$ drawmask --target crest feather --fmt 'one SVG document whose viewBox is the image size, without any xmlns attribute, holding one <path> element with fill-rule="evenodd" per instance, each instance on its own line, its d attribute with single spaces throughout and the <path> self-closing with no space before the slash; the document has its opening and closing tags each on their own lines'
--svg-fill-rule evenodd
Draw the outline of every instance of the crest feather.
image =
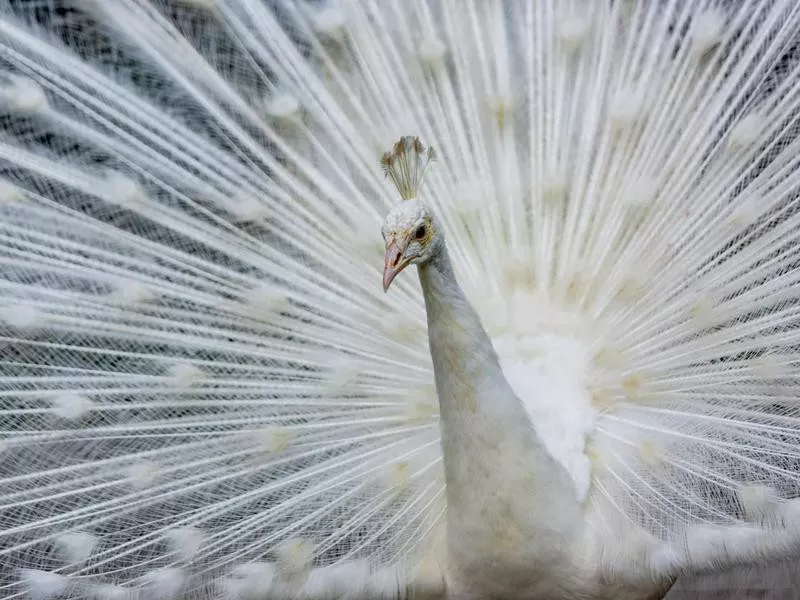
<svg viewBox="0 0 800 600">
<path fill-rule="evenodd" d="M 436 154 L 433 148 L 422 143 L 419 137 L 404 136 L 394 145 L 391 151 L 384 153 L 381 159 L 381 164 L 386 175 L 391 178 L 395 186 L 404 200 L 415 198 L 429 164 L 436 159 Z"/>
</svg>

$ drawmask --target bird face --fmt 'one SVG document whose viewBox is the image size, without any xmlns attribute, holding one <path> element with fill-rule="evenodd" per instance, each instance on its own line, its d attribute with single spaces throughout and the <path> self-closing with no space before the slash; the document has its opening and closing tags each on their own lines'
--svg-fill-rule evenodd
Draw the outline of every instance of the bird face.
<svg viewBox="0 0 800 600">
<path fill-rule="evenodd" d="M 386 255 L 383 276 L 383 287 L 386 292 L 395 277 L 410 264 L 420 264 L 425 262 L 430 258 L 436 237 L 436 233 L 434 223 L 428 210 L 420 201 L 415 199 L 403 202 L 394 208 L 387 217 L 382 227 L 382 233 L 386 246 Z"/>
</svg>

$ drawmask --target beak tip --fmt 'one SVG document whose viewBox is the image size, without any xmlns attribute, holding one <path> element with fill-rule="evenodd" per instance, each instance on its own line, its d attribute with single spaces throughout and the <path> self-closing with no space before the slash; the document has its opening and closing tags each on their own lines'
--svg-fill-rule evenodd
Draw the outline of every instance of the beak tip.
<svg viewBox="0 0 800 600">
<path fill-rule="evenodd" d="M 390 286 L 396 274 L 396 273 L 387 269 L 384 271 L 383 280 L 382 284 L 384 293 L 387 293 Z"/>
</svg>

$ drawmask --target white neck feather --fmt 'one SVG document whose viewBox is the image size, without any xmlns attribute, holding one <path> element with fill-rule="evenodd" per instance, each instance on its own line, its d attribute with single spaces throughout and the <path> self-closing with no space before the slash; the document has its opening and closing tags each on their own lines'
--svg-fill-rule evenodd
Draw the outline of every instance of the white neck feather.
<svg viewBox="0 0 800 600">
<path fill-rule="evenodd" d="M 468 577 L 482 579 L 481 570 L 496 583 L 513 581 L 515 585 L 535 585 L 532 565 L 542 570 L 551 570 L 576 534 L 579 507 L 569 475 L 549 454 L 537 436 L 526 410 L 506 380 L 490 340 L 456 280 L 445 246 L 441 244 L 439 251 L 419 271 L 427 312 L 429 340 L 441 413 L 441 429 L 448 504 L 448 538 L 454 569 L 468 572 Z M 498 563 L 509 567 L 507 579 L 496 572 Z"/>
</svg>

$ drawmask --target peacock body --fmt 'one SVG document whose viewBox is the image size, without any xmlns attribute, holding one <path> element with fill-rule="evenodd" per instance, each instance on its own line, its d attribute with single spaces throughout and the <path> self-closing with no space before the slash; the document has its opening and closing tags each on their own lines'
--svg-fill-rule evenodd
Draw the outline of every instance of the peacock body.
<svg viewBox="0 0 800 600">
<path fill-rule="evenodd" d="M 800 205 L 800 64 L 797 54 L 800 8 L 793 0 L 460 1 L 136 0 L 0 0 L 0 597 L 125 599 L 618 598 L 658 598 L 679 575 L 800 552 L 800 405 L 797 398 Z M 394 272 L 390 259 L 418 265 L 419 279 Z M 406 135 L 419 133 L 438 153 L 430 166 L 428 148 Z"/>
</svg>

